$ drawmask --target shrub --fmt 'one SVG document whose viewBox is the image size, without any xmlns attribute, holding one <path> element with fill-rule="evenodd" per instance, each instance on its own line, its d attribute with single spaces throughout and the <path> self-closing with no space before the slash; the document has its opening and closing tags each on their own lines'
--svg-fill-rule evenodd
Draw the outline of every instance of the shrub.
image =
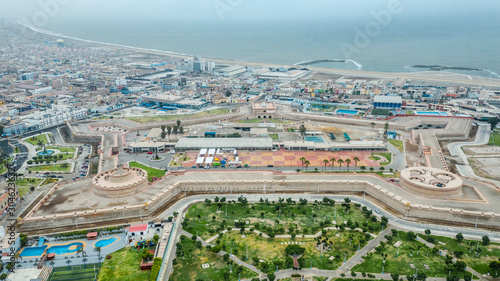
<svg viewBox="0 0 500 281">
<path fill-rule="evenodd" d="M 163 258 L 157 257 L 156 257 L 153 262 L 153 264 L 150 275 L 149 280 L 150 281 L 156 281 L 160 270 L 161 269 L 162 259 Z"/>
</svg>

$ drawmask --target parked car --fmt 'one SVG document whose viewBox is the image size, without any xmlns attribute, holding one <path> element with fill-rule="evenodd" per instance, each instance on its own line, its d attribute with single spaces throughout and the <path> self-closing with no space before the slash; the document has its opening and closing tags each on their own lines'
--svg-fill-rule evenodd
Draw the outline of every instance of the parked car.
<svg viewBox="0 0 500 281">
<path fill-rule="evenodd" d="M 272 165 L 267 165 L 267 167 L 275 167 Z"/>
<path fill-rule="evenodd" d="M 154 154 L 152 153 L 154 152 L 151 151 L 147 152 L 147 154 Z"/>
<path fill-rule="evenodd" d="M 57 176 L 57 178 L 63 178 L 63 176 L 59 175 L 61 176 Z"/>
</svg>

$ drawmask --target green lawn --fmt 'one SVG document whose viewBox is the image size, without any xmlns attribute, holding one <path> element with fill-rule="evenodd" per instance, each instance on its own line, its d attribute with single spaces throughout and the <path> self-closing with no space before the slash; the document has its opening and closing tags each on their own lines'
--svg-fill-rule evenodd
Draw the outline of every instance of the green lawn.
<svg viewBox="0 0 500 281">
<path fill-rule="evenodd" d="M 495 131 L 491 134 L 490 139 L 490 140 L 489 144 L 497 146 L 500 146 L 500 133 L 499 131 Z"/>
<path fill-rule="evenodd" d="M 418 272 L 425 272 L 428 277 L 433 277 L 437 275 L 439 277 L 446 277 L 448 273 L 445 269 L 445 259 L 438 254 L 433 254 L 430 249 L 423 244 L 414 240 L 410 242 L 405 232 L 398 232 L 398 236 L 391 238 L 394 239 L 383 247 L 378 247 L 376 252 L 368 254 L 361 264 L 356 265 L 352 270 L 356 272 L 375 273 L 381 273 L 384 265 L 384 273 L 397 273 L 404 276 L 410 274 L 414 274 L 418 269 Z M 399 256 L 397 256 L 398 248 L 392 245 L 399 241 L 403 242 L 399 249 Z M 385 263 L 382 255 L 387 255 Z M 429 265 L 429 269 L 425 269 L 425 265 Z M 411 268 L 412 264 L 415 268 Z"/>
<path fill-rule="evenodd" d="M 59 159 L 57 160 L 63 160 L 74 159 L 76 148 L 70 147 L 66 147 L 50 146 L 45 147 L 48 149 L 56 149 L 60 151 L 60 153 L 56 156 L 63 155 L 62 159 L 57 158 Z"/>
<path fill-rule="evenodd" d="M 20 151 L 18 147 L 16 145 L 15 149 L 15 153 L 20 153 Z"/>
<path fill-rule="evenodd" d="M 140 123 L 149 123 L 166 121 L 177 120 L 189 119 L 205 117 L 219 115 L 226 114 L 230 113 L 230 109 L 224 108 L 220 108 L 191 114 L 167 115 L 147 116 L 127 117 L 127 119 Z"/>
<path fill-rule="evenodd" d="M 447 237 L 433 236 L 436 240 L 435 244 L 439 249 L 444 251 L 445 249 L 452 254 L 456 251 L 461 251 L 465 254 L 459 259 L 465 262 L 475 270 L 482 274 L 486 274 L 489 270 L 489 263 L 494 260 L 498 260 L 500 257 L 500 244 L 491 243 L 489 246 L 485 246 L 480 242 L 479 247 L 477 244 L 478 241 L 470 240 L 463 240 L 460 244 L 456 239 Z M 481 252 L 476 257 L 475 250 L 478 246 Z M 447 245 L 445 245 L 438 243 L 439 241 Z"/>
<path fill-rule="evenodd" d="M 294 238 L 269 238 L 261 237 L 255 233 L 246 231 L 244 239 L 239 231 L 232 231 L 224 234 L 220 240 L 221 244 L 223 250 L 236 256 L 242 260 L 247 262 L 246 255 L 248 245 L 248 262 L 252 261 L 252 264 L 257 266 L 263 271 L 267 273 L 274 271 L 276 267 L 269 264 L 281 264 L 279 268 L 292 268 L 293 264 L 286 261 L 287 256 L 285 250 L 289 242 L 300 242 L 305 251 L 302 257 L 304 259 L 303 266 L 309 268 L 310 266 L 321 269 L 335 270 L 347 259 L 353 256 L 358 249 L 363 247 L 368 243 L 363 232 L 347 230 L 342 231 L 337 230 L 333 231 L 327 231 L 320 239 L 328 239 L 326 245 L 321 253 L 321 248 L 317 246 L 317 242 L 315 238 L 304 238 L 300 235 Z M 268 264 L 262 263 L 255 263 L 259 260 L 264 260 Z M 334 259 L 330 260 L 333 255 Z"/>
<path fill-rule="evenodd" d="M 40 141 L 44 144 L 48 144 L 48 142 L 47 138 L 45 134 L 39 134 L 41 135 L 37 135 L 30 137 L 26 138 L 25 141 L 37 147 L 38 141 Z"/>
<path fill-rule="evenodd" d="M 404 148 L 403 145 L 403 141 L 401 140 L 388 139 L 390 140 L 388 141 L 400 151 L 403 152 Z"/>
<path fill-rule="evenodd" d="M 203 247 L 198 248 L 193 240 L 185 236 L 182 236 L 177 249 L 177 254 L 174 263 L 173 271 L 170 277 L 171 280 L 179 281 L 190 280 L 223 280 L 223 274 L 230 271 L 230 267 L 227 262 L 224 261 L 223 258 Z M 241 278 L 249 278 L 258 277 L 257 273 L 254 272 L 242 267 Z M 238 280 L 237 267 L 236 265 L 232 265 L 232 273 L 229 274 L 230 280 Z M 210 267 L 205 269 L 201 268 L 204 263 L 208 263 Z"/>
<path fill-rule="evenodd" d="M 250 221 L 250 224 L 247 228 L 253 227 L 265 233 L 274 232 L 276 235 L 288 233 L 291 228 L 300 230 L 297 237 L 303 234 L 310 234 L 319 232 L 322 228 L 321 225 L 325 226 L 333 226 L 331 222 L 335 220 L 339 226 L 342 222 L 351 220 L 354 226 L 357 223 L 360 228 L 366 228 L 368 232 L 377 233 L 380 229 L 380 222 L 374 222 L 369 219 L 366 219 L 361 209 L 355 206 L 351 202 L 349 213 L 345 213 L 343 208 L 339 203 L 334 206 L 322 204 L 321 205 L 313 204 L 302 205 L 298 204 L 287 204 L 286 201 L 281 206 L 281 216 L 279 218 L 278 203 L 272 204 L 272 202 L 267 203 L 247 204 L 245 205 L 240 203 L 232 204 L 227 204 L 227 218 L 225 218 L 226 207 L 226 203 L 221 203 L 219 212 L 217 211 L 219 207 L 217 203 L 213 203 L 208 205 L 204 203 L 199 203 L 190 207 L 186 215 L 187 222 L 183 222 L 183 229 L 192 234 L 196 234 L 205 239 L 213 236 L 227 227 L 234 227 L 234 220 L 245 221 Z M 224 223 L 224 227 L 220 226 Z"/>
<path fill-rule="evenodd" d="M 70 263 L 71 270 L 68 270 L 68 266 L 60 267 L 56 267 L 51 275 L 50 281 L 55 281 L 62 280 L 60 281 L 71 280 L 92 281 L 95 279 L 94 264 L 87 264 L 85 268 L 82 264 L 81 269 L 73 269 L 73 267 Z M 96 271 L 98 265 L 96 265 Z"/>
<path fill-rule="evenodd" d="M 150 181 L 154 177 L 160 178 L 160 177 L 164 176 L 166 172 L 163 170 L 152 168 L 148 166 L 146 166 L 137 162 L 129 162 L 129 166 L 131 167 L 135 167 L 143 169 L 148 173 L 148 178 Z"/>
<path fill-rule="evenodd" d="M 36 186 L 44 180 L 45 179 L 39 178 L 20 178 L 16 181 L 16 185 L 19 186 Z"/>
<path fill-rule="evenodd" d="M 28 170 L 33 171 L 39 171 L 43 172 L 52 171 L 60 171 L 65 172 L 70 171 L 71 165 L 72 164 L 68 164 L 67 167 L 63 167 L 62 165 L 64 164 L 60 163 L 62 164 L 56 164 L 40 165 L 29 167 L 28 166 Z"/>
<path fill-rule="evenodd" d="M 21 197 L 28 193 L 30 190 L 30 188 L 28 187 L 18 187 L 19 195 Z"/>
<path fill-rule="evenodd" d="M 272 139 L 274 141 L 279 141 L 279 139 L 278 134 L 269 134 L 269 135 Z"/>
<path fill-rule="evenodd" d="M 110 259 L 104 259 L 101 270 L 98 277 L 98 280 L 103 281 L 124 281 L 128 280 L 131 281 L 148 280 L 151 271 L 141 271 L 140 268 L 142 250 L 138 250 L 132 247 L 126 247 L 115 252 L 111 254 L 112 258 Z"/>
<path fill-rule="evenodd" d="M 374 153 L 374 154 L 376 158 L 376 155 L 382 156 L 386 158 L 387 160 L 387 162 L 380 162 L 380 165 L 383 166 L 391 164 L 392 160 L 392 155 L 389 151 L 388 153 Z"/>
</svg>

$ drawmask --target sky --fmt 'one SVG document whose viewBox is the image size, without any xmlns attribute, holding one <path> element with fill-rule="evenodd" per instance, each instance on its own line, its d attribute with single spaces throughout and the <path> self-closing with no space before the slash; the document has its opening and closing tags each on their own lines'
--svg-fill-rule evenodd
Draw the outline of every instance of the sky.
<svg viewBox="0 0 500 281">
<path fill-rule="evenodd" d="M 424 19 L 428 17 L 455 17 L 467 20 L 467 15 L 474 14 L 483 14 L 488 17 L 500 9 L 500 1 L 496 0 L 367 0 L 216 0 L 25 0 L 21 1 L 7 0 L 1 0 L 0 9 L 0 18 L 11 22 L 23 17 L 31 21 L 37 16 L 42 20 L 48 18 L 52 24 L 63 24 L 67 22 L 105 21 L 124 22 L 131 21 L 139 23 L 144 21 L 155 22 L 189 22 L 193 23 L 212 22 L 260 22 L 313 21 L 337 21 L 370 19 L 373 13 L 388 9 L 389 2 L 401 6 L 401 15 L 418 19 Z"/>
</svg>

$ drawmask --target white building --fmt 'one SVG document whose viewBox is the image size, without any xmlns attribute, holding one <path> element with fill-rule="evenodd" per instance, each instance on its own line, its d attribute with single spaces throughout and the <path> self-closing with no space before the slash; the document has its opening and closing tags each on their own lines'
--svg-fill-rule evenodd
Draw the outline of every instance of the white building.
<svg viewBox="0 0 500 281">
<path fill-rule="evenodd" d="M 226 67 L 216 70 L 214 74 L 219 76 L 228 77 L 229 77 L 241 74 L 246 72 L 246 67 L 242 66 L 228 66 L 230 67 Z"/>
</svg>

